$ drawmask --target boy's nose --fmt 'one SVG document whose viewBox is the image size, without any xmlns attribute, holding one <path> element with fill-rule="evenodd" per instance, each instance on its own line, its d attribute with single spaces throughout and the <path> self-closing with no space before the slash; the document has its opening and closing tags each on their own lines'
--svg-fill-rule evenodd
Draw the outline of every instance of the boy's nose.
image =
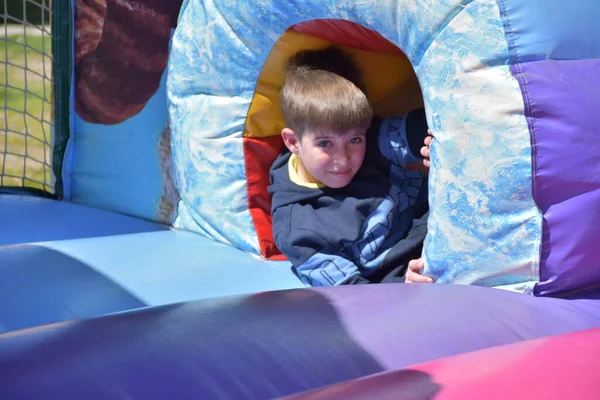
<svg viewBox="0 0 600 400">
<path fill-rule="evenodd" d="M 336 158 L 335 158 L 334 162 L 339 165 L 345 165 L 349 163 L 350 157 L 349 153 L 347 152 L 341 151 L 343 152 L 338 153 Z"/>
</svg>

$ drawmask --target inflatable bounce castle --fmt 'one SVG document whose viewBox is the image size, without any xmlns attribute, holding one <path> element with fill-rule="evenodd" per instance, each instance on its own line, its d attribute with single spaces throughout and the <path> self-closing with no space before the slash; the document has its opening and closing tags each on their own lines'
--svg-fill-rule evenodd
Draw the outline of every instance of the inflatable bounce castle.
<svg viewBox="0 0 600 400">
<path fill-rule="evenodd" d="M 77 0 L 52 3 L 55 95 L 51 185 L 42 192 L 26 187 L 2 187 L 0 202 L 0 398 L 160 399 L 165 398 L 271 398 L 289 396 L 300 399 L 405 398 L 597 398 L 600 351 L 600 105 L 596 91 L 600 84 L 600 3 L 592 0 L 384 0 Z M 299 50 L 323 48 L 335 44 L 351 54 L 362 71 L 375 114 L 391 117 L 423 106 L 435 138 L 431 151 L 429 232 L 424 247 L 425 273 L 435 278 L 434 285 L 381 284 L 316 288 L 304 287 L 274 243 L 271 224 L 268 169 L 283 146 L 280 135 L 283 124 L 278 102 L 286 59 Z"/>
</svg>

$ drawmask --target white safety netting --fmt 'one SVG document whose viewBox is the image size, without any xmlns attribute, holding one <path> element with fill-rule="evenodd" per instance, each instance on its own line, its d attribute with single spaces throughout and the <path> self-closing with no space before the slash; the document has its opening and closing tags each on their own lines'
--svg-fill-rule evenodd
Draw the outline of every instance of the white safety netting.
<svg viewBox="0 0 600 400">
<path fill-rule="evenodd" d="M 3 12 L 0 18 L 0 94 L 1 107 L 0 116 L 0 187 L 27 187 L 53 192 L 54 181 L 52 169 L 52 133 L 53 115 L 52 76 L 52 37 L 50 25 L 51 0 L 17 0 L 23 6 L 15 11 L 15 0 L 0 0 L 4 2 Z"/>
</svg>

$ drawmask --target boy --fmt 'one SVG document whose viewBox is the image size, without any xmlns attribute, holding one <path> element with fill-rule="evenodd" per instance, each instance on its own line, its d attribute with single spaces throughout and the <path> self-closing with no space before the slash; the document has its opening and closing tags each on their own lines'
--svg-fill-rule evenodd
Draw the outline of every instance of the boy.
<svg viewBox="0 0 600 400">
<path fill-rule="evenodd" d="M 276 244 L 292 263 L 297 274 L 306 285 L 319 286 L 396 281 L 401 280 L 409 260 L 419 257 L 426 231 L 427 205 L 427 187 L 424 173 L 405 168 L 422 160 L 419 151 L 427 133 L 424 110 L 413 111 L 405 117 L 374 118 L 358 70 L 349 56 L 336 47 L 323 50 L 303 51 L 290 58 L 285 82 L 280 95 L 281 109 L 287 126 L 282 130 L 282 137 L 288 150 L 280 155 L 271 167 L 269 192 L 272 197 L 273 232 Z M 412 260 L 406 282 L 431 282 L 430 278 L 419 276 L 422 260 Z"/>
</svg>

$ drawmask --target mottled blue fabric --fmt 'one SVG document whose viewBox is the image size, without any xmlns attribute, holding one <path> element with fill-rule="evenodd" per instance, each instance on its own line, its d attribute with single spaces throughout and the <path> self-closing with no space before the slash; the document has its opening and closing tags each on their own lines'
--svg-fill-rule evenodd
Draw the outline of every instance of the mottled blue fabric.
<svg viewBox="0 0 600 400">
<path fill-rule="evenodd" d="M 377 31 L 400 46 L 416 66 L 436 36 L 468 1 L 433 0 L 411 1 L 383 0 L 376 2 L 363 2 L 348 0 L 244 1 L 190 0 L 184 4 L 174 36 L 168 71 L 167 87 L 171 122 L 174 167 L 178 187 L 182 198 L 174 225 L 197 232 L 247 251 L 258 253 L 259 245 L 248 208 L 243 147 L 243 133 L 245 120 L 260 71 L 273 46 L 282 33 L 293 24 L 314 19 L 328 18 L 352 20 Z"/>
<path fill-rule="evenodd" d="M 242 1 L 188 0 L 174 36 L 168 82 L 169 107 L 173 134 L 173 153 L 178 184 L 182 197 L 176 224 L 248 251 L 258 252 L 258 245 L 248 208 L 242 140 L 245 120 L 259 73 L 275 42 L 288 27 L 299 22 L 323 18 L 347 19 L 379 32 L 403 50 L 414 66 L 423 90 L 429 124 L 437 136 L 432 151 L 430 232 L 425 251 L 427 269 L 438 281 L 506 287 L 527 291 L 539 279 L 538 260 L 541 232 L 541 216 L 531 197 L 531 145 L 519 86 L 509 70 L 509 52 L 499 8 L 495 0 L 466 1 L 434 0 L 386 0 L 374 2 L 328 0 Z"/>
<path fill-rule="evenodd" d="M 441 282 L 502 286 L 528 292 L 539 278 L 539 252 L 541 237 L 541 215 L 532 198 L 532 174 L 530 135 L 524 113 L 523 101 L 518 83 L 511 74 L 508 63 L 509 53 L 497 4 L 495 0 L 482 0 L 468 5 L 446 28 L 431 47 L 416 70 L 421 82 L 431 127 L 436 137 L 432 150 L 432 165 L 430 177 L 430 196 L 431 208 L 428 237 L 425 244 L 426 272 Z"/>
</svg>

